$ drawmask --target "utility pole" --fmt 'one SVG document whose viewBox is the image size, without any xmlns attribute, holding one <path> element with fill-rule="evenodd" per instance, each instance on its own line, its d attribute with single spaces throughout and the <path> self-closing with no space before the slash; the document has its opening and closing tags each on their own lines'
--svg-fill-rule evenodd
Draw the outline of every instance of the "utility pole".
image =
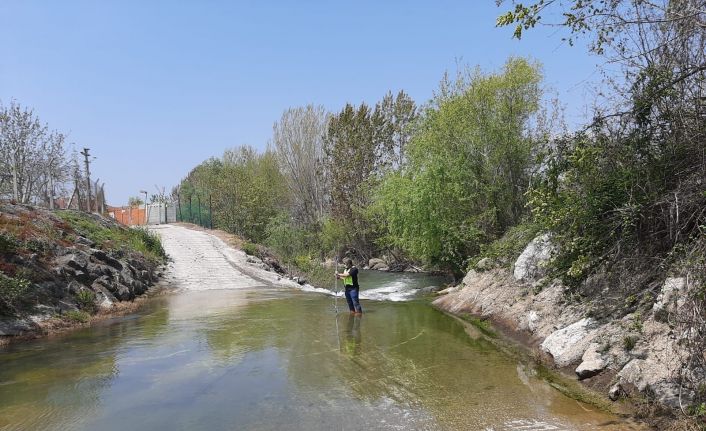
<svg viewBox="0 0 706 431">
<path fill-rule="evenodd" d="M 84 148 L 80 154 L 84 156 L 85 162 L 86 175 L 87 193 L 88 193 L 87 200 L 87 212 L 91 213 L 91 186 L 89 166 L 89 148 Z"/>
</svg>

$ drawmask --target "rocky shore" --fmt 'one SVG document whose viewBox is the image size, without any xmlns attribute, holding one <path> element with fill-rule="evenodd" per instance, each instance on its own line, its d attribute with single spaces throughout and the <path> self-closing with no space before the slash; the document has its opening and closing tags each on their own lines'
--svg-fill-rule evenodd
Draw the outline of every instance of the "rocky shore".
<svg viewBox="0 0 706 431">
<path fill-rule="evenodd" d="M 613 401 L 626 397 L 639 400 L 649 400 L 669 409 L 680 409 L 687 404 L 698 388 L 689 385 L 683 377 L 688 372 L 691 381 L 706 381 L 702 370 L 689 368 L 684 340 L 691 335 L 677 324 L 678 317 L 685 307 L 686 290 L 690 287 L 684 278 L 668 278 L 664 280 L 647 312 L 638 311 L 630 312 L 619 318 L 602 316 L 595 311 L 602 295 L 589 299 L 572 297 L 560 281 L 551 279 L 544 272 L 553 252 L 550 238 L 545 235 L 534 239 L 510 268 L 497 267 L 489 260 L 480 261 L 474 270 L 469 271 L 460 284 L 440 292 L 441 296 L 433 302 L 436 307 L 456 315 L 470 314 L 482 318 L 488 318 L 533 349 L 550 364 L 565 371 L 569 371 L 590 388 L 602 392 Z M 627 302 L 634 301 L 633 297 L 623 299 Z"/>
<path fill-rule="evenodd" d="M 2 285 L 0 296 L 0 337 L 36 336 L 49 332 L 51 328 L 85 324 L 89 320 L 127 308 L 121 304 L 130 303 L 150 290 L 158 281 L 166 258 L 157 239 L 146 231 L 127 228 L 110 219 L 94 214 L 86 214 L 73 211 L 51 211 L 24 205 L 1 204 L 0 209 L 0 274 Z"/>
</svg>

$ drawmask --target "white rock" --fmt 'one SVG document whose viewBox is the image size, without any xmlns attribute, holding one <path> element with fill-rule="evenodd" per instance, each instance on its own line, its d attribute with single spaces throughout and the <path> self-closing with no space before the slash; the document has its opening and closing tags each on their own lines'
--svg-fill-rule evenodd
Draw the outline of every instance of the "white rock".
<svg viewBox="0 0 706 431">
<path fill-rule="evenodd" d="M 600 345 L 597 343 L 591 343 L 583 355 L 581 364 L 577 367 L 575 371 L 580 380 L 594 376 L 602 371 L 607 365 L 600 352 L 599 354 Z"/>
<path fill-rule="evenodd" d="M 555 331 L 546 338 L 541 345 L 542 350 L 552 355 L 555 363 L 561 367 L 570 365 L 580 359 L 595 335 L 594 327 L 596 323 L 592 318 L 584 318 L 564 328 Z"/>
<path fill-rule="evenodd" d="M 653 307 L 653 311 L 657 313 L 663 310 L 672 311 L 670 308 L 678 307 L 682 305 L 680 300 L 683 296 L 682 294 L 686 286 L 686 282 L 684 278 L 678 277 L 680 278 L 667 278 L 664 283 L 662 288 Z"/>
<path fill-rule="evenodd" d="M 528 328 L 531 332 L 535 332 L 537 329 L 541 318 L 538 312 L 531 310 L 528 314 L 527 320 L 528 324 Z"/>
<path fill-rule="evenodd" d="M 530 280 L 540 278 L 543 274 L 544 268 L 546 264 L 551 258 L 555 250 L 555 246 L 551 242 L 551 236 L 548 234 L 544 234 L 535 238 L 530 242 L 522 253 L 515 262 L 513 275 L 516 280 Z"/>
</svg>

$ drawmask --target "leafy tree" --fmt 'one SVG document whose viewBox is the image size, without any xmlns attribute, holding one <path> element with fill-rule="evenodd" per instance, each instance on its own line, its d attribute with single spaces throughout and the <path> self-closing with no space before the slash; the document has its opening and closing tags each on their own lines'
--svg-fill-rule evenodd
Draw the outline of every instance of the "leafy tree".
<svg viewBox="0 0 706 431">
<path fill-rule="evenodd" d="M 408 163 L 400 171 L 389 174 L 377 192 L 373 212 L 386 223 L 386 236 L 381 240 L 387 245 L 398 246 L 415 257 L 460 273 L 465 259 L 479 251 L 480 245 L 502 233 L 505 229 L 518 221 L 522 215 L 533 142 L 527 138 L 528 121 L 538 108 L 541 76 L 538 66 L 520 58 L 508 60 L 501 73 L 484 75 L 478 69 L 458 78 L 454 83 L 443 81 L 438 94 L 423 114 L 420 124 L 407 149 Z"/>
</svg>

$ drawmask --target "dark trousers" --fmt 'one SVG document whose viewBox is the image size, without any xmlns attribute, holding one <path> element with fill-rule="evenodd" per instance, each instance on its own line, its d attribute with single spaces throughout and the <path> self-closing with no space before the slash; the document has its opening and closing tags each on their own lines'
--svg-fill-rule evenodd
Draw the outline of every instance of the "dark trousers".
<svg viewBox="0 0 706 431">
<path fill-rule="evenodd" d="M 355 288 L 351 286 L 345 286 L 345 295 L 350 311 L 355 312 L 363 312 L 359 301 L 359 288 Z"/>
</svg>

